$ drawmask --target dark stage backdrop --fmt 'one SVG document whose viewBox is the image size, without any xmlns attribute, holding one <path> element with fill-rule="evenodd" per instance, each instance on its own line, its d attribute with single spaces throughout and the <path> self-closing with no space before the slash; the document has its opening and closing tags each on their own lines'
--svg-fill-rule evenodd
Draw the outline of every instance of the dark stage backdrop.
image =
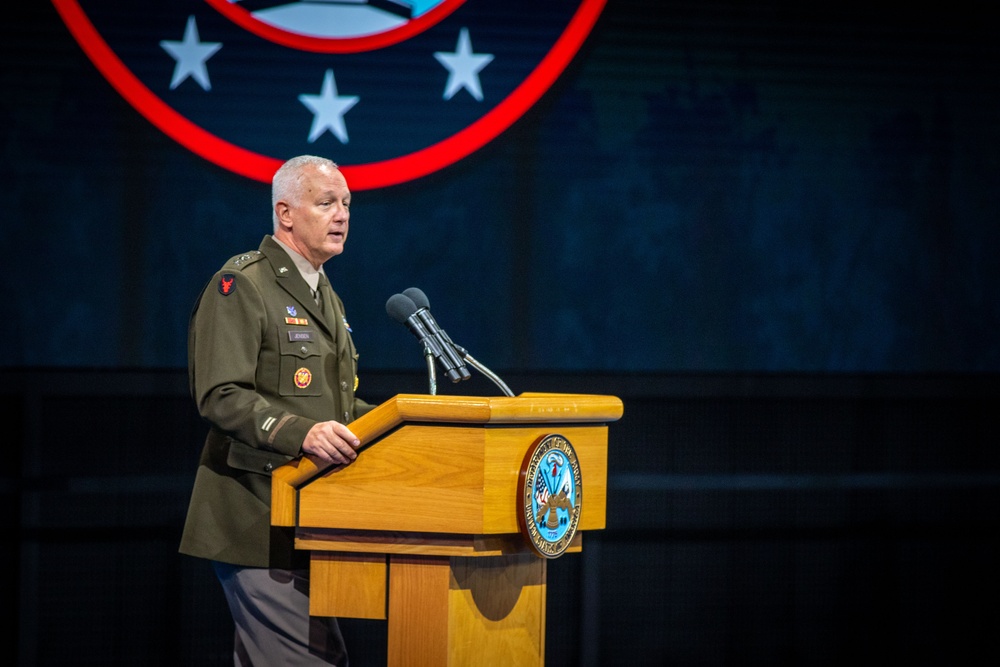
<svg viewBox="0 0 1000 667">
<path fill-rule="evenodd" d="M 888 10 L 875 3 L 768 3 L 611 0 L 564 71 L 491 141 L 460 139 L 442 169 L 411 159 L 432 174 L 371 188 L 389 169 L 358 177 L 347 251 L 327 266 L 346 304 L 364 369 L 419 369 L 423 363 L 416 340 L 384 314 L 385 299 L 409 286 L 421 287 L 450 336 L 495 370 L 703 372 L 994 372 L 999 370 L 1000 125 L 999 44 L 982 2 Z M 207 277 L 231 255 L 255 248 L 270 228 L 268 185 L 198 155 L 163 132 L 119 94 L 92 63 L 50 2 L 22 7 L 1 25 L 4 233 L 9 253 L 2 283 L 7 317 L 0 331 L 0 367 L 182 368 L 188 311 Z M 473 0 L 408 42 L 354 53 L 318 53 L 276 46 L 254 60 L 253 49 L 267 41 L 223 17 L 219 2 L 82 2 L 109 44 L 152 92 L 216 135 L 245 143 L 251 153 L 281 158 L 311 151 L 350 165 L 388 160 L 450 137 L 500 104 L 544 55 L 570 8 L 601 3 L 564 0 L 529 3 Z M 357 102 L 309 142 L 314 115 L 295 95 L 320 95 L 325 72 L 335 73 L 336 99 Z M 161 43 L 182 44 L 192 16 L 202 44 L 222 44 L 205 62 L 203 83 L 195 66 L 171 89 L 178 62 Z M 494 57 L 447 97 L 448 68 L 432 54 L 461 54 L 463 29 L 472 55 Z M 451 3 L 417 2 L 417 9 L 449 8 Z M 298 69 L 290 52 L 312 59 Z"/>
<path fill-rule="evenodd" d="M 176 554 L 205 426 L 187 394 L 185 338 L 188 312 L 204 283 L 229 256 L 255 248 L 270 229 L 269 186 L 257 176 L 275 157 L 318 152 L 346 165 L 355 194 L 348 250 L 326 267 L 347 308 L 361 357 L 360 394 L 374 402 L 428 388 L 419 345 L 383 308 L 390 295 L 418 285 L 451 336 L 506 380 L 514 391 L 609 393 L 623 398 L 626 415 L 609 428 L 608 527 L 550 566 L 545 663 L 554 667 L 632 664 L 676 667 L 875 664 L 998 665 L 1000 497 L 1000 261 L 1000 48 L 990 2 L 899 8 L 876 2 L 805 3 L 611 0 L 414 0 L 414 32 L 327 41 L 264 29 L 267 0 L 42 0 L 7 10 L 0 24 L 3 226 L 7 257 L 0 283 L 5 314 L 0 329 L 0 390 L 7 458 L 0 474 L 5 536 L 0 549 L 0 615 L 0 640 L 19 665 L 231 665 L 232 625 L 207 562 Z M 385 623 L 345 621 L 356 667 L 384 665 Z M 83 7 L 97 29 L 78 43 L 56 8 Z M 122 64 L 109 81 L 87 54 L 104 42 Z M 575 7 L 601 10 L 593 25 L 561 32 Z M 441 393 L 498 393 L 477 374 Z"/>
</svg>

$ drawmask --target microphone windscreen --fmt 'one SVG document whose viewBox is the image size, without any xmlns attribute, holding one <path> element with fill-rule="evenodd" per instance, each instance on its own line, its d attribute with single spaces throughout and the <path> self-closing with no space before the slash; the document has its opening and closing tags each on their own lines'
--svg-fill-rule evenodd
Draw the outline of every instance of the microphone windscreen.
<svg viewBox="0 0 1000 667">
<path fill-rule="evenodd" d="M 430 309 L 428 299 L 423 291 L 416 287 L 409 287 L 401 293 L 413 301 L 417 309 L 423 308 Z"/>
<path fill-rule="evenodd" d="M 396 294 L 389 298 L 386 304 L 386 311 L 389 316 L 400 323 L 405 323 L 409 317 L 413 315 L 418 309 L 412 299 L 402 294 Z"/>
</svg>

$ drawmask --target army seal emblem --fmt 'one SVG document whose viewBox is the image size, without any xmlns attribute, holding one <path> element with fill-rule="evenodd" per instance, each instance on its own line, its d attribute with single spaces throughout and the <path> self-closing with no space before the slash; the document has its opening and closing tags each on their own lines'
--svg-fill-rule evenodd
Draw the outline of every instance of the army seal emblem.
<svg viewBox="0 0 1000 667">
<path fill-rule="evenodd" d="M 550 434 L 539 439 L 527 452 L 520 471 L 518 495 L 518 519 L 522 533 L 537 555 L 547 558 L 555 558 L 565 552 L 575 536 L 582 507 L 582 481 L 579 462 L 574 448 L 566 438 L 557 434 Z"/>
</svg>

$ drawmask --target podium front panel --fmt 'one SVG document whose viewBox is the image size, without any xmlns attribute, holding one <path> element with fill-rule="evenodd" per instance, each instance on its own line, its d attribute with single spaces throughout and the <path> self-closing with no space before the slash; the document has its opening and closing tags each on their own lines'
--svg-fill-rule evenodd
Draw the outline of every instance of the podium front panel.
<svg viewBox="0 0 1000 667">
<path fill-rule="evenodd" d="M 518 478 L 528 448 L 547 434 L 560 433 L 573 445 L 579 459 L 583 486 L 583 507 L 579 530 L 604 529 L 607 491 L 607 426 L 551 425 L 480 427 L 444 425 L 407 424 L 366 447 L 352 465 L 321 476 L 298 490 L 298 528 L 331 528 L 354 530 L 443 533 L 473 535 L 517 533 Z"/>
</svg>

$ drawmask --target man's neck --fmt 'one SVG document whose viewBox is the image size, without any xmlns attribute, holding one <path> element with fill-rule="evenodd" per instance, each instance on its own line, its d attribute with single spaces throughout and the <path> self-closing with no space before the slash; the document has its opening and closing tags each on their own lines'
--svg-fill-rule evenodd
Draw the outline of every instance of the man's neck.
<svg viewBox="0 0 1000 667">
<path fill-rule="evenodd" d="M 311 287 L 315 288 L 312 277 L 323 272 L 322 265 L 318 267 L 314 265 L 291 245 L 285 240 L 273 234 L 274 241 L 288 253 L 290 258 Z"/>
</svg>

